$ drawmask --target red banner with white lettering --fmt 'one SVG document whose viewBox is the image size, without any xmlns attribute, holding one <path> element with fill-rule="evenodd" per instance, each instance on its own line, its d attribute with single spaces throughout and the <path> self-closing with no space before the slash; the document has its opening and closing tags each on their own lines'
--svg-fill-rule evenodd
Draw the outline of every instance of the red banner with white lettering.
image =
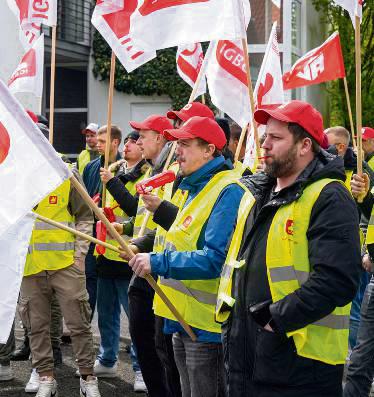
<svg viewBox="0 0 374 397">
<path fill-rule="evenodd" d="M 203 63 L 204 58 L 204 54 L 200 43 L 196 43 L 194 44 L 179 46 L 178 49 L 176 59 L 178 73 L 183 80 L 193 89 L 198 77 L 201 68 Z M 205 76 L 203 76 L 200 81 L 199 87 L 197 89 L 195 98 L 202 95 L 206 93 L 206 83 Z"/>
<path fill-rule="evenodd" d="M 335 32 L 328 40 L 319 47 L 310 51 L 295 63 L 289 72 L 285 73 L 283 77 L 284 89 L 286 90 L 320 83 L 345 77 L 345 71 L 343 55 L 342 53 L 339 33 Z"/>
<path fill-rule="evenodd" d="M 130 33 L 131 23 L 131 18 L 138 6 L 138 0 L 98 0 L 92 16 L 92 23 L 107 42 L 127 71 L 130 72 L 156 57 L 156 51 L 147 51 L 135 44 Z"/>
<path fill-rule="evenodd" d="M 26 49 L 30 48 L 34 42 L 41 35 L 41 25 L 56 26 L 57 22 L 57 0 L 7 0 L 9 6 L 17 18 L 21 29 L 20 36 L 21 42 Z"/>
</svg>

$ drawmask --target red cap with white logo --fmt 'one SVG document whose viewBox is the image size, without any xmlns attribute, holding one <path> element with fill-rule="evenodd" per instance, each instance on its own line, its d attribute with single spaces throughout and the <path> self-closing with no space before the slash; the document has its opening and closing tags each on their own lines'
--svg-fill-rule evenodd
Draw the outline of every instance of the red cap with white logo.
<svg viewBox="0 0 374 397">
<path fill-rule="evenodd" d="M 194 116 L 189 119 L 178 129 L 168 129 L 163 132 L 164 137 L 168 140 L 174 141 L 180 139 L 189 139 L 200 138 L 206 142 L 215 145 L 217 149 L 221 150 L 227 142 L 224 132 L 215 120 L 207 117 Z"/>
<path fill-rule="evenodd" d="M 266 125 L 270 117 L 283 122 L 290 123 L 296 123 L 306 130 L 313 139 L 320 145 L 322 145 L 324 138 L 323 120 L 321 114 L 312 106 L 307 102 L 296 100 L 292 100 L 273 109 L 258 109 L 254 114 L 255 120 L 260 124 Z"/>
<path fill-rule="evenodd" d="M 374 137 L 374 129 L 370 127 L 363 127 L 362 130 L 362 139 L 365 140 L 373 139 Z"/>
<path fill-rule="evenodd" d="M 184 106 L 181 110 L 177 111 L 170 111 L 167 113 L 167 117 L 172 120 L 179 119 L 184 122 L 194 116 L 206 117 L 214 119 L 214 114 L 211 109 L 207 106 L 199 102 L 193 102 Z"/>
<path fill-rule="evenodd" d="M 142 122 L 130 121 L 130 126 L 136 130 L 151 130 L 157 132 L 161 134 L 164 130 L 172 128 L 172 125 L 167 117 L 160 115 L 152 115 L 148 117 Z"/>
</svg>

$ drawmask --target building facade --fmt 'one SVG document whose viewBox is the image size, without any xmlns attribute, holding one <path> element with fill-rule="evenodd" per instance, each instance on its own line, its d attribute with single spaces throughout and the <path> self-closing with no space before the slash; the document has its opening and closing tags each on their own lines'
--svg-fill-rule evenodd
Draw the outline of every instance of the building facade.
<svg viewBox="0 0 374 397">
<path fill-rule="evenodd" d="M 55 124 L 54 145 L 58 151 L 74 156 L 84 148 L 84 137 L 80 132 L 88 122 L 94 122 L 100 125 L 106 124 L 107 112 L 108 82 L 103 82 L 95 79 L 92 72 L 93 60 L 91 55 L 92 33 L 92 26 L 90 22 L 93 3 L 89 0 L 58 0 L 58 37 L 56 59 L 55 114 Z M 261 65 L 273 22 L 277 22 L 283 73 L 289 70 L 294 62 L 307 51 L 321 44 L 326 37 L 325 28 L 320 22 L 320 17 L 309 0 L 250 0 L 252 15 L 248 30 L 248 38 L 251 72 L 254 85 L 257 78 Z M 164 113 L 170 108 L 171 100 L 166 96 L 143 97 L 115 92 L 113 106 L 113 123 L 119 126 L 126 132 L 130 130 L 128 122 L 132 119 L 141 119 L 152 113 Z M 8 39 L 0 41 L 0 48 L 2 55 L 0 62 L 0 79 L 7 81 L 16 67 L 23 53 L 23 49 L 19 41 L 17 20 L 6 6 L 0 16 L 0 33 Z M 324 112 L 326 100 L 319 85 L 287 92 L 287 99 L 303 99 L 311 102 L 320 110 Z M 46 58 L 44 94 L 42 100 L 42 112 L 48 116 L 49 110 L 50 60 L 50 28 L 45 28 L 46 40 Z M 30 94 L 19 94 L 18 97 L 25 107 L 39 112 L 41 102 Z"/>
</svg>

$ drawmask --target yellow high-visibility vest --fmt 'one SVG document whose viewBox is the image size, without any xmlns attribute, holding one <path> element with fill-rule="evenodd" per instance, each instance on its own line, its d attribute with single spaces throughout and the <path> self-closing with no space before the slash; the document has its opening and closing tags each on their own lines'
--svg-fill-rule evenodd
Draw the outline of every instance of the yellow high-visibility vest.
<svg viewBox="0 0 374 397">
<path fill-rule="evenodd" d="M 350 193 L 351 191 L 351 181 L 353 174 L 353 170 L 346 170 L 345 172 L 346 176 L 345 185 L 349 191 Z"/>
<path fill-rule="evenodd" d="M 74 260 L 75 235 L 70 232 L 62 230 L 37 219 L 36 220 L 29 245 L 24 272 L 24 276 L 32 275 L 47 270 L 51 271 L 65 268 L 73 264 Z M 71 215 L 68 209 L 70 190 L 71 185 L 70 180 L 66 180 L 60 186 L 41 201 L 34 212 L 45 217 L 75 229 L 75 217 Z"/>
<path fill-rule="evenodd" d="M 273 302 L 276 302 L 291 294 L 302 286 L 307 280 L 312 269 L 309 261 L 307 231 L 309 226 L 312 209 L 322 190 L 327 184 L 338 181 L 331 179 L 322 179 L 306 187 L 302 195 L 298 200 L 279 208 L 274 217 L 268 234 L 266 256 L 267 274 Z M 311 359 L 318 360 L 333 365 L 345 363 L 348 350 L 349 319 L 351 304 L 342 307 L 338 307 L 329 315 L 301 329 L 287 333 L 287 337 L 293 337 L 298 355 Z M 228 308 L 233 306 L 235 302 L 231 291 L 227 287 L 232 285 L 227 280 L 227 274 L 232 279 L 234 271 L 230 270 L 243 266 L 245 262 L 237 262 L 241 238 L 244 227 L 242 222 L 237 225 L 239 231 L 232 241 L 225 267 L 222 272 L 218 303 L 216 309 L 216 320 L 226 320 L 228 316 Z M 239 212 L 248 216 L 250 210 L 243 207 L 250 205 L 253 199 L 249 197 L 242 202 Z"/>
<path fill-rule="evenodd" d="M 370 165 L 371 170 L 373 170 L 374 172 L 374 156 L 372 156 L 368 162 L 369 167 Z"/>
<path fill-rule="evenodd" d="M 79 169 L 78 169 L 80 174 L 83 175 L 84 168 L 85 168 L 87 164 L 91 161 L 91 158 L 89 150 L 85 149 L 80 153 L 78 157 L 78 161 Z"/>
<path fill-rule="evenodd" d="M 222 171 L 215 175 L 203 189 L 199 192 L 195 198 L 184 207 L 188 195 L 178 191 L 173 197 L 172 202 L 179 207 L 179 212 L 171 228 L 162 236 L 162 240 L 158 240 L 156 251 L 160 252 L 166 249 L 172 251 L 197 251 L 197 243 L 203 227 L 207 221 L 222 190 L 231 184 L 239 184 L 237 171 Z M 214 315 L 219 283 L 219 278 L 204 280 L 177 280 L 160 277 L 158 283 L 163 291 L 173 303 L 186 322 L 193 327 L 215 333 L 221 333 L 221 326 L 214 321 Z M 176 319 L 159 297 L 155 294 L 154 303 L 155 314 L 175 321 Z"/>
<path fill-rule="evenodd" d="M 366 245 L 374 244 L 374 207 L 373 205 L 370 218 L 367 230 L 366 237 Z M 374 194 L 374 186 L 371 191 L 371 194 Z"/>
</svg>

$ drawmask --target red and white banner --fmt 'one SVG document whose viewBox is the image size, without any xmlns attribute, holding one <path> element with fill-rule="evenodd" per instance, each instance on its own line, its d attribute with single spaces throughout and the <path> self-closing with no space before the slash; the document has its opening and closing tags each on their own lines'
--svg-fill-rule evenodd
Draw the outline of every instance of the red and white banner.
<svg viewBox="0 0 374 397">
<path fill-rule="evenodd" d="M 198 76 L 204 60 L 204 54 L 200 43 L 194 43 L 196 44 L 184 45 L 178 47 L 176 59 L 178 73 L 183 80 L 193 89 L 197 80 Z M 205 76 L 202 76 L 194 99 L 206 93 L 206 83 Z"/>
<path fill-rule="evenodd" d="M 20 63 L 9 80 L 8 85 L 9 88 L 12 93 L 25 92 L 32 93 L 37 97 L 41 98 L 43 91 L 43 81 L 44 59 L 44 34 L 42 34 L 34 43 L 33 45 L 22 58 Z"/>
<path fill-rule="evenodd" d="M 143 48 L 156 50 L 185 44 L 224 39 L 233 40 L 245 37 L 243 13 L 249 13 L 249 0 L 244 0 L 244 11 L 241 1 L 237 0 L 139 0 L 139 4 L 131 19 L 131 36 L 135 42 Z"/>
<path fill-rule="evenodd" d="M 349 14 L 352 21 L 354 28 L 356 25 L 355 18 L 357 15 L 360 19 L 361 22 L 362 20 L 362 12 L 363 0 L 333 0 L 333 3 L 345 9 Z"/>
<path fill-rule="evenodd" d="M 57 22 L 57 0 L 7 0 L 8 4 L 10 8 L 16 16 L 19 22 L 21 30 L 20 35 L 21 42 L 27 50 L 40 35 L 41 29 L 41 25 L 56 26 Z"/>
<path fill-rule="evenodd" d="M 127 71 L 130 72 L 156 57 L 156 51 L 146 51 L 134 43 L 130 34 L 131 20 L 131 15 L 135 12 L 138 5 L 138 0 L 98 0 L 92 16 L 92 23 L 107 42 Z"/>
<path fill-rule="evenodd" d="M 279 47 L 276 30 L 277 26 L 276 21 L 273 25 L 270 37 L 267 46 L 265 54 L 259 74 L 254 92 L 254 96 L 256 109 L 277 106 L 285 102 L 282 77 Z M 252 168 L 256 165 L 258 155 L 256 152 L 256 145 L 254 137 L 254 130 L 251 122 L 251 128 L 247 138 L 246 151 L 244 164 Z M 258 129 L 259 137 L 261 137 L 265 131 L 266 126 L 260 126 L 259 124 Z"/>
<path fill-rule="evenodd" d="M 335 32 L 321 46 L 310 51 L 295 63 L 289 72 L 285 73 L 283 77 L 284 89 L 286 90 L 320 83 L 345 77 L 345 72 L 344 61 L 340 41 L 340 37 L 338 32 Z"/>
</svg>

